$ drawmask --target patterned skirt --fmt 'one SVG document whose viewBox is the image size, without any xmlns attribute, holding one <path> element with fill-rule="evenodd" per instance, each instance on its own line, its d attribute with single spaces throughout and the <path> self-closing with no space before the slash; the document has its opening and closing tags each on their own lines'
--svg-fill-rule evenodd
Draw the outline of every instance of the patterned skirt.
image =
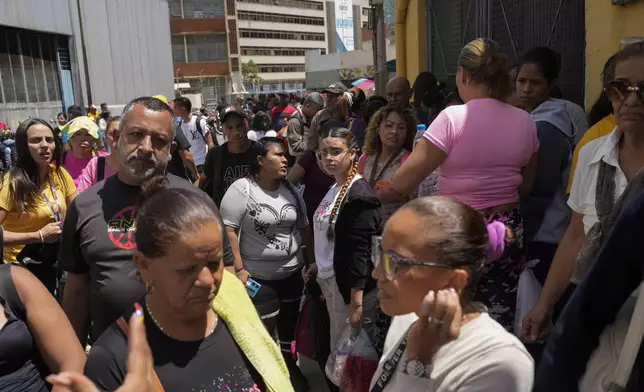
<svg viewBox="0 0 644 392">
<path fill-rule="evenodd" d="M 514 232 L 516 240 L 506 251 L 504 257 L 485 265 L 482 276 L 475 294 L 474 300 L 486 304 L 490 316 L 502 325 L 507 331 L 512 331 L 515 316 L 517 289 L 520 275 L 524 268 L 526 251 L 523 241 L 523 220 L 517 208 L 508 211 L 496 213 L 485 217 L 487 222 L 498 221 L 504 224 Z"/>
</svg>

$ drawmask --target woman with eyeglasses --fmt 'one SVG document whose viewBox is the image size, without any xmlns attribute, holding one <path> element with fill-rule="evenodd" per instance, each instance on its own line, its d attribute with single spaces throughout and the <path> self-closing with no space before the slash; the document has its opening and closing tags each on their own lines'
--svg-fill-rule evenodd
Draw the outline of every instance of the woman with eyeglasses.
<svg viewBox="0 0 644 392">
<path fill-rule="evenodd" d="M 277 335 L 283 356 L 291 375 L 291 380 L 296 391 L 308 391 L 308 382 L 300 370 L 291 352 L 291 344 L 294 339 L 304 285 L 301 276 L 301 272 L 307 261 L 313 259 L 312 239 L 304 202 L 292 184 L 287 181 L 287 150 L 282 139 L 274 137 L 264 137 L 257 142 L 257 157 L 251 164 L 248 176 L 234 182 L 223 197 L 221 205 L 221 212 L 236 260 L 234 269 L 245 284 L 249 276 L 261 287 L 252 300 L 270 333 Z"/>
<path fill-rule="evenodd" d="M 576 285 L 580 282 L 619 213 L 622 205 L 627 204 L 620 198 L 631 182 L 636 189 L 630 190 L 628 198 L 644 187 L 637 177 L 644 174 L 644 82 L 644 43 L 637 43 L 628 46 L 614 56 L 612 68 L 613 80 L 606 83 L 605 90 L 613 105 L 616 127 L 612 133 L 589 142 L 580 150 L 568 204 L 573 211 L 569 225 L 556 252 L 539 300 L 522 321 L 522 337 L 532 341 L 542 340 L 548 332 L 555 307 L 563 307 L 564 303 L 557 305 L 559 299 L 569 298 Z"/>
<path fill-rule="evenodd" d="M 371 237 L 379 233 L 381 221 L 380 202 L 366 180 L 358 173 L 357 140 L 347 128 L 332 127 L 320 139 L 317 156 L 325 171 L 334 177 L 335 181 L 325 196 L 315 212 L 313 226 L 316 263 L 303 271 L 305 280 L 317 274 L 317 280 L 322 289 L 330 319 L 331 335 L 330 339 L 331 349 L 335 348 L 339 337 L 348 322 L 354 328 L 364 328 L 369 332 L 375 322 L 378 307 L 376 285 L 371 276 L 372 265 L 370 261 Z"/>
<path fill-rule="evenodd" d="M 484 305 L 472 301 L 477 282 L 483 271 L 484 264 L 492 263 L 508 250 L 507 245 L 515 240 L 513 234 L 499 221 L 487 225 L 480 213 L 463 203 L 448 197 L 428 197 L 411 201 L 398 210 L 388 221 L 381 237 L 373 237 L 372 255 L 375 266 L 373 273 L 378 282 L 380 305 L 383 311 L 393 317 L 380 365 L 372 380 L 371 391 L 380 392 L 408 391 L 447 392 L 461 391 L 528 392 L 532 390 L 534 371 L 533 360 L 520 341 L 489 316 Z"/>
</svg>

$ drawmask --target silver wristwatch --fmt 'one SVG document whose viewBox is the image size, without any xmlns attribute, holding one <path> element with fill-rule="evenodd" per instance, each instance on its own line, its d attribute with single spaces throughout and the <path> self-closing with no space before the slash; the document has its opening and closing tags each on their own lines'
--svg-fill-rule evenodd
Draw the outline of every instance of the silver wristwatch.
<svg viewBox="0 0 644 392">
<path fill-rule="evenodd" d="M 403 373 L 414 377 L 421 378 L 430 378 L 431 373 L 433 369 L 433 365 L 431 364 L 426 365 L 419 360 L 408 360 L 403 363 Z"/>
</svg>

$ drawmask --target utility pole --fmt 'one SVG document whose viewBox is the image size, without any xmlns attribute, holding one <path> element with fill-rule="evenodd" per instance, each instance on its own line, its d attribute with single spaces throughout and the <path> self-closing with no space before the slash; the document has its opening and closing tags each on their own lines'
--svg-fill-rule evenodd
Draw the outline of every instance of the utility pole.
<svg viewBox="0 0 644 392">
<path fill-rule="evenodd" d="M 387 72 L 386 67 L 386 42 L 384 16 L 384 0 L 370 0 L 371 9 L 370 12 L 369 24 L 373 32 L 372 44 L 373 48 L 374 64 L 374 77 L 376 89 L 376 94 L 382 96 L 386 95 Z"/>
</svg>

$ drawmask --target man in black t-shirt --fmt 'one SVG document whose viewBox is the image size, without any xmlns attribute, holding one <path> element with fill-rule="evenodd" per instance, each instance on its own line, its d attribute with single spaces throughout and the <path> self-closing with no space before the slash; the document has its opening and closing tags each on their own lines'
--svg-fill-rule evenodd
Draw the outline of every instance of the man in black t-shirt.
<svg viewBox="0 0 644 392">
<path fill-rule="evenodd" d="M 63 300 L 63 307 L 82 344 L 86 342 L 91 322 L 92 328 L 91 335 L 94 340 L 108 327 L 145 295 L 145 288 L 132 261 L 136 248 L 136 211 L 141 184 L 156 175 L 164 175 L 174 141 L 175 121 L 172 109 L 162 101 L 151 97 L 142 97 L 132 101 L 124 109 L 119 128 L 120 135 L 116 151 L 120 168 L 117 174 L 98 183 L 78 196 L 69 207 L 65 219 L 61 239 L 58 266 L 68 274 Z M 170 187 L 184 189 L 205 195 L 190 183 L 171 174 L 166 174 Z M 226 235 L 224 239 L 224 265 L 231 266 L 234 258 Z"/>
<path fill-rule="evenodd" d="M 257 149 L 254 142 L 248 139 L 248 132 L 249 128 L 247 118 L 244 112 L 232 106 L 223 110 L 221 118 L 222 124 L 222 130 L 228 141 L 210 150 L 206 158 L 204 166 L 204 172 L 200 180 L 200 188 L 210 195 L 218 207 L 224 195 L 231 184 L 238 179 L 248 175 L 251 163 L 257 159 Z"/>
</svg>

